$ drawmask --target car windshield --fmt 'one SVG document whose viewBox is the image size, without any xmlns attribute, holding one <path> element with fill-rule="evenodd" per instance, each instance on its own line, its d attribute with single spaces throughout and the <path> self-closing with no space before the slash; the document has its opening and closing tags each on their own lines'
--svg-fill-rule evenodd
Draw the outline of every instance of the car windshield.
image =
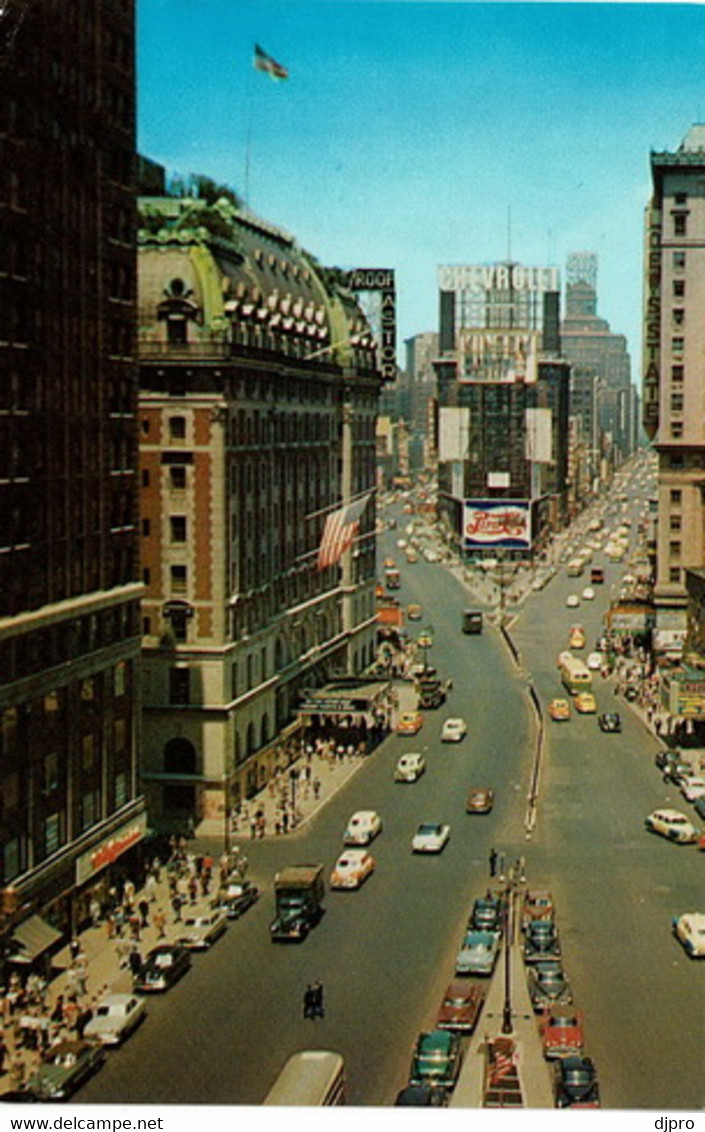
<svg viewBox="0 0 705 1132">
<path fill-rule="evenodd" d="M 438 824 L 424 823 L 419 827 L 418 832 L 420 836 L 433 836 L 439 833 L 441 828 Z"/>
<path fill-rule="evenodd" d="M 459 1009 L 469 1004 L 469 999 L 467 996 L 459 995 L 457 996 L 449 996 L 445 998 L 444 1005 L 453 1008 Z"/>
<path fill-rule="evenodd" d="M 549 1020 L 548 1025 L 552 1027 L 561 1028 L 577 1027 L 577 1018 L 572 1015 L 553 1015 Z"/>
<path fill-rule="evenodd" d="M 160 968 L 168 968 L 173 964 L 174 956 L 170 953 L 163 953 L 165 952 L 154 955 L 152 961 L 155 967 Z"/>
<path fill-rule="evenodd" d="M 581 1068 L 566 1068 L 564 1071 L 565 1080 L 567 1084 L 575 1086 L 587 1085 L 591 1083 L 591 1074 L 588 1069 L 580 1067 Z"/>
</svg>

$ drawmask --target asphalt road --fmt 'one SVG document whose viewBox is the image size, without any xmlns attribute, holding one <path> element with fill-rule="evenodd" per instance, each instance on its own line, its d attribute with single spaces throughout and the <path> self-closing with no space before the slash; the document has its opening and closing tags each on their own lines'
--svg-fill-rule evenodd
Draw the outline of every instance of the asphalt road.
<svg viewBox="0 0 705 1132">
<path fill-rule="evenodd" d="M 455 683 L 446 707 L 425 713 L 424 729 L 415 737 L 390 736 L 308 828 L 289 838 L 247 844 L 251 872 L 267 894 L 206 954 L 195 957 L 192 971 L 170 993 L 150 1003 L 148 1022 L 79 1093 L 80 1102 L 260 1103 L 288 1055 L 310 1047 L 337 1049 L 345 1056 L 349 1101 L 354 1104 L 390 1104 L 405 1082 L 416 1033 L 433 1022 L 445 985 L 452 978 L 454 958 L 472 900 L 486 889 L 490 848 L 520 849 L 533 724 L 522 680 L 518 680 L 505 646 L 494 631 L 468 637 L 460 633 L 461 611 L 468 601 L 462 587 L 440 566 L 421 562 L 403 570 L 402 601 L 419 601 L 435 638 L 428 660 Z M 361 807 L 378 809 L 385 826 L 372 848 L 379 867 L 360 892 L 328 892 L 324 920 L 301 945 L 274 945 L 268 939 L 268 924 L 274 912 L 270 878 L 283 864 L 320 861 L 330 870 L 342 848 L 342 834 L 350 814 Z M 436 819 L 451 824 L 451 842 L 439 857 L 412 856 L 410 842 L 418 822 Z M 393 770 L 400 753 L 419 749 L 427 755 L 428 771 L 416 784 L 394 784 Z M 324 984 L 327 1014 L 324 1021 L 303 1021 L 300 1002 L 305 985 L 316 978 Z M 497 799 L 494 811 L 486 816 L 466 816 L 464 803 L 470 785 L 492 785 Z M 438 742 L 443 719 L 452 714 L 466 717 L 469 735 L 457 745 Z"/>
</svg>

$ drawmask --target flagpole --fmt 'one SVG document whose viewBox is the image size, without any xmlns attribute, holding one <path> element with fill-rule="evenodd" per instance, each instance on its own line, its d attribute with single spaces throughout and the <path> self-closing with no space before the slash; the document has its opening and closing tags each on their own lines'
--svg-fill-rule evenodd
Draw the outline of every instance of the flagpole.
<svg viewBox="0 0 705 1132">
<path fill-rule="evenodd" d="M 371 496 L 377 493 L 377 487 L 372 487 L 357 493 L 348 499 L 341 500 L 340 502 L 334 503 L 315 511 L 311 512 L 304 516 L 305 521 L 327 514 L 348 504 L 353 503 L 367 495 Z"/>
<path fill-rule="evenodd" d="M 244 201 L 249 208 L 250 200 L 250 182 L 251 152 L 253 121 L 254 93 L 252 78 L 250 82 L 249 109 L 247 129 L 245 159 L 244 180 Z"/>
</svg>

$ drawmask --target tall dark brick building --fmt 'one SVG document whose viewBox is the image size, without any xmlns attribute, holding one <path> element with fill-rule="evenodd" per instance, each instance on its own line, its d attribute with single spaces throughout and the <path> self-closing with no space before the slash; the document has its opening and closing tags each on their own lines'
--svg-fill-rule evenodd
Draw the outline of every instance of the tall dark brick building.
<svg viewBox="0 0 705 1132">
<path fill-rule="evenodd" d="M 137 664 L 138 653 L 136 373 L 133 346 L 135 307 L 135 119 L 134 12 L 132 0 L 9 0 L 0 8 L 0 457 L 0 883 L 5 937 L 28 958 L 37 959 L 54 937 L 45 922 L 65 932 L 82 919 L 92 893 L 104 885 L 111 867 L 124 867 L 146 827 L 137 784 Z"/>
</svg>

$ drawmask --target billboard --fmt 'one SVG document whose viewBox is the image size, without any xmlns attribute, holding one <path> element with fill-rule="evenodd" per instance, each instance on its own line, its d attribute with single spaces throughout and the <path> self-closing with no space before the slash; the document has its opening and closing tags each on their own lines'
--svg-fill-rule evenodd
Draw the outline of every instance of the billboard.
<svg viewBox="0 0 705 1132">
<path fill-rule="evenodd" d="M 465 500 L 463 518 L 463 544 L 465 549 L 492 548 L 527 549 L 531 547 L 531 509 L 529 501 L 493 500 Z"/>
<path fill-rule="evenodd" d="M 467 407 L 444 407 L 439 409 L 439 458 L 442 462 L 466 459 L 468 455 L 469 439 L 470 411 Z"/>
<path fill-rule="evenodd" d="M 395 273 L 393 269 L 379 268 L 356 268 L 346 272 L 344 278 L 345 285 L 349 290 L 357 292 L 362 291 L 378 292 L 380 296 L 379 331 L 379 367 L 384 381 L 394 381 L 397 375 L 396 358 L 396 298 Z"/>
<path fill-rule="evenodd" d="M 552 410 L 548 408 L 526 408 L 526 440 L 525 453 L 528 460 L 539 463 L 550 464 L 554 462 L 553 455 Z"/>
<path fill-rule="evenodd" d="M 538 375 L 538 335 L 532 331 L 518 330 L 490 330 L 466 328 L 459 330 L 457 335 L 458 379 L 460 383 L 480 382 L 495 383 L 535 383 Z"/>
<path fill-rule="evenodd" d="M 533 267 L 505 262 L 501 263 L 478 265 L 461 265 L 439 266 L 438 271 L 438 288 L 443 291 L 467 291 L 474 292 L 507 291 L 518 293 L 533 293 L 556 292 L 560 287 L 560 277 L 557 267 Z"/>
</svg>

